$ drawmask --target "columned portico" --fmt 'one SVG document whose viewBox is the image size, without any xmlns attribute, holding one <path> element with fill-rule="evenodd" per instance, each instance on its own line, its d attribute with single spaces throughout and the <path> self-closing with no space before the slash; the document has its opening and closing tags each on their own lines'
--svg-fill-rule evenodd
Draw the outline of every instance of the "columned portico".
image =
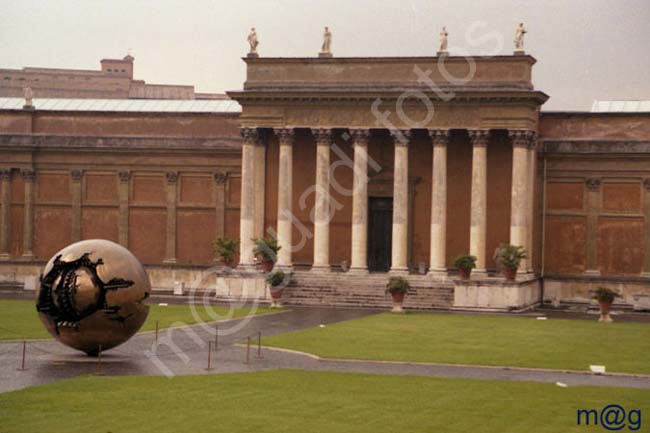
<svg viewBox="0 0 650 433">
<path fill-rule="evenodd" d="M 328 271 L 330 267 L 329 256 L 330 232 L 329 228 L 330 222 L 330 149 L 332 141 L 332 131 L 328 129 L 314 129 L 313 134 L 316 140 L 316 175 L 315 196 L 314 219 L 314 259 L 312 269 L 315 272 L 319 272 Z"/>
<path fill-rule="evenodd" d="M 469 130 L 469 135 L 472 145 L 472 169 L 471 204 L 470 243 L 469 254 L 476 257 L 476 268 L 474 271 L 474 275 L 479 277 L 486 274 L 486 239 L 487 217 L 487 148 L 489 133 L 487 130 Z"/>
<path fill-rule="evenodd" d="M 408 225 L 409 219 L 408 215 L 409 205 L 409 177 L 408 162 L 409 142 L 411 135 L 410 130 L 391 131 L 394 143 L 394 168 L 393 207 L 392 238 L 391 273 L 404 274 L 408 273 L 408 237 L 409 229 Z"/>
<path fill-rule="evenodd" d="M 292 266 L 292 218 L 293 154 L 294 130 L 290 128 L 276 128 L 275 132 L 279 142 L 279 160 L 278 193 L 277 240 L 281 248 L 278 253 L 276 266 L 287 269 Z"/>
<path fill-rule="evenodd" d="M 449 139 L 449 131 L 442 129 L 429 131 L 433 147 L 431 210 L 430 241 L 430 264 L 429 275 L 436 277 L 447 277 L 446 254 L 446 231 L 447 195 L 447 147 Z"/>
<path fill-rule="evenodd" d="M 368 178 L 367 174 L 368 158 L 368 145 L 370 137 L 370 131 L 367 129 L 354 129 L 350 131 L 353 139 L 354 152 L 353 179 L 351 250 L 351 260 L 350 271 L 363 273 L 367 272 L 367 244 L 368 222 L 368 199 L 367 188 Z"/>
</svg>

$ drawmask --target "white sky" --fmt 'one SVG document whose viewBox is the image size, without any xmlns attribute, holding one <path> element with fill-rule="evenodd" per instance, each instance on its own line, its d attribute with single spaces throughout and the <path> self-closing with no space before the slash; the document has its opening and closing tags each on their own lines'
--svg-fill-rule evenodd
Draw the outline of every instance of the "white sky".
<svg viewBox="0 0 650 433">
<path fill-rule="evenodd" d="M 552 96 L 544 110 L 589 110 L 593 99 L 650 99 L 650 0 L 184 0 L 0 0 L 0 67 L 17 68 L 28 66 L 98 69 L 100 58 L 122 58 L 130 48 L 135 59 L 135 78 L 162 84 L 194 84 L 198 91 L 222 92 L 241 88 L 246 75 L 241 57 L 247 53 L 246 35 L 252 25 L 258 29 L 261 56 L 316 56 L 321 44 L 323 27 L 328 24 L 333 32 L 333 51 L 335 56 L 408 56 L 432 55 L 437 51 L 440 27 L 445 24 L 450 34 L 449 48 L 452 54 L 511 54 L 515 24 L 524 20 L 529 31 L 525 41 L 526 51 L 538 59 L 533 78 L 534 86 Z M 499 37 L 504 43 L 497 53 Z"/>
</svg>

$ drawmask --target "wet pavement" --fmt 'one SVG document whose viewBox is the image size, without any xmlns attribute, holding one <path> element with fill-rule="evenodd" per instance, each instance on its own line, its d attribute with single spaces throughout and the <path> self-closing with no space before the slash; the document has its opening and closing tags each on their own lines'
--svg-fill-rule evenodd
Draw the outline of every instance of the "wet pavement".
<svg viewBox="0 0 650 433">
<path fill-rule="evenodd" d="M 82 375 L 165 375 L 208 374 L 255 371 L 269 369 L 295 369 L 462 378 L 546 382 L 563 382 L 570 386 L 583 385 L 650 388 L 650 378 L 631 375 L 596 375 L 589 373 L 491 367 L 335 360 L 322 360 L 305 354 L 262 348 L 258 354 L 257 340 L 260 332 L 267 336 L 358 318 L 377 313 L 377 311 L 304 307 L 295 308 L 275 314 L 251 317 L 218 323 L 218 338 L 215 331 L 215 324 L 202 324 L 181 328 L 169 328 L 159 332 L 157 345 L 155 332 L 139 333 L 126 343 L 105 353 L 99 358 L 92 358 L 64 346 L 53 340 L 33 340 L 27 342 L 25 370 L 20 371 L 23 346 L 22 342 L 0 342 L 0 393 Z M 246 342 L 249 336 L 251 340 L 250 350 L 242 342 Z"/>
</svg>

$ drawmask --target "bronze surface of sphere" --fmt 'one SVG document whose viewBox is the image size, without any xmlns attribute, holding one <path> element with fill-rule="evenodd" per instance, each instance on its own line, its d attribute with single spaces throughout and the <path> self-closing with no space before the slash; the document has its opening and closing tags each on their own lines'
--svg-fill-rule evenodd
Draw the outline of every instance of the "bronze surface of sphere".
<svg viewBox="0 0 650 433">
<path fill-rule="evenodd" d="M 151 287 L 148 276 L 141 263 L 129 250 L 111 241 L 94 239 L 74 243 L 57 252 L 44 268 L 37 294 L 36 306 L 41 320 L 52 336 L 65 345 L 85 352 L 90 355 L 115 347 L 125 342 L 140 329 L 148 314 L 149 307 L 143 301 L 150 295 Z"/>
</svg>

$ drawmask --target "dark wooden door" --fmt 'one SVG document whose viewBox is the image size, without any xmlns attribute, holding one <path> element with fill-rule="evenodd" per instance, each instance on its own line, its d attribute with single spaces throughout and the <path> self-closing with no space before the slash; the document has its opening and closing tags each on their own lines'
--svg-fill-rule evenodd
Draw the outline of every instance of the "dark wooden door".
<svg viewBox="0 0 650 433">
<path fill-rule="evenodd" d="M 386 272 L 390 270 L 391 262 L 392 228 L 392 220 L 393 198 L 369 198 L 369 205 L 368 262 L 369 272 Z"/>
</svg>

